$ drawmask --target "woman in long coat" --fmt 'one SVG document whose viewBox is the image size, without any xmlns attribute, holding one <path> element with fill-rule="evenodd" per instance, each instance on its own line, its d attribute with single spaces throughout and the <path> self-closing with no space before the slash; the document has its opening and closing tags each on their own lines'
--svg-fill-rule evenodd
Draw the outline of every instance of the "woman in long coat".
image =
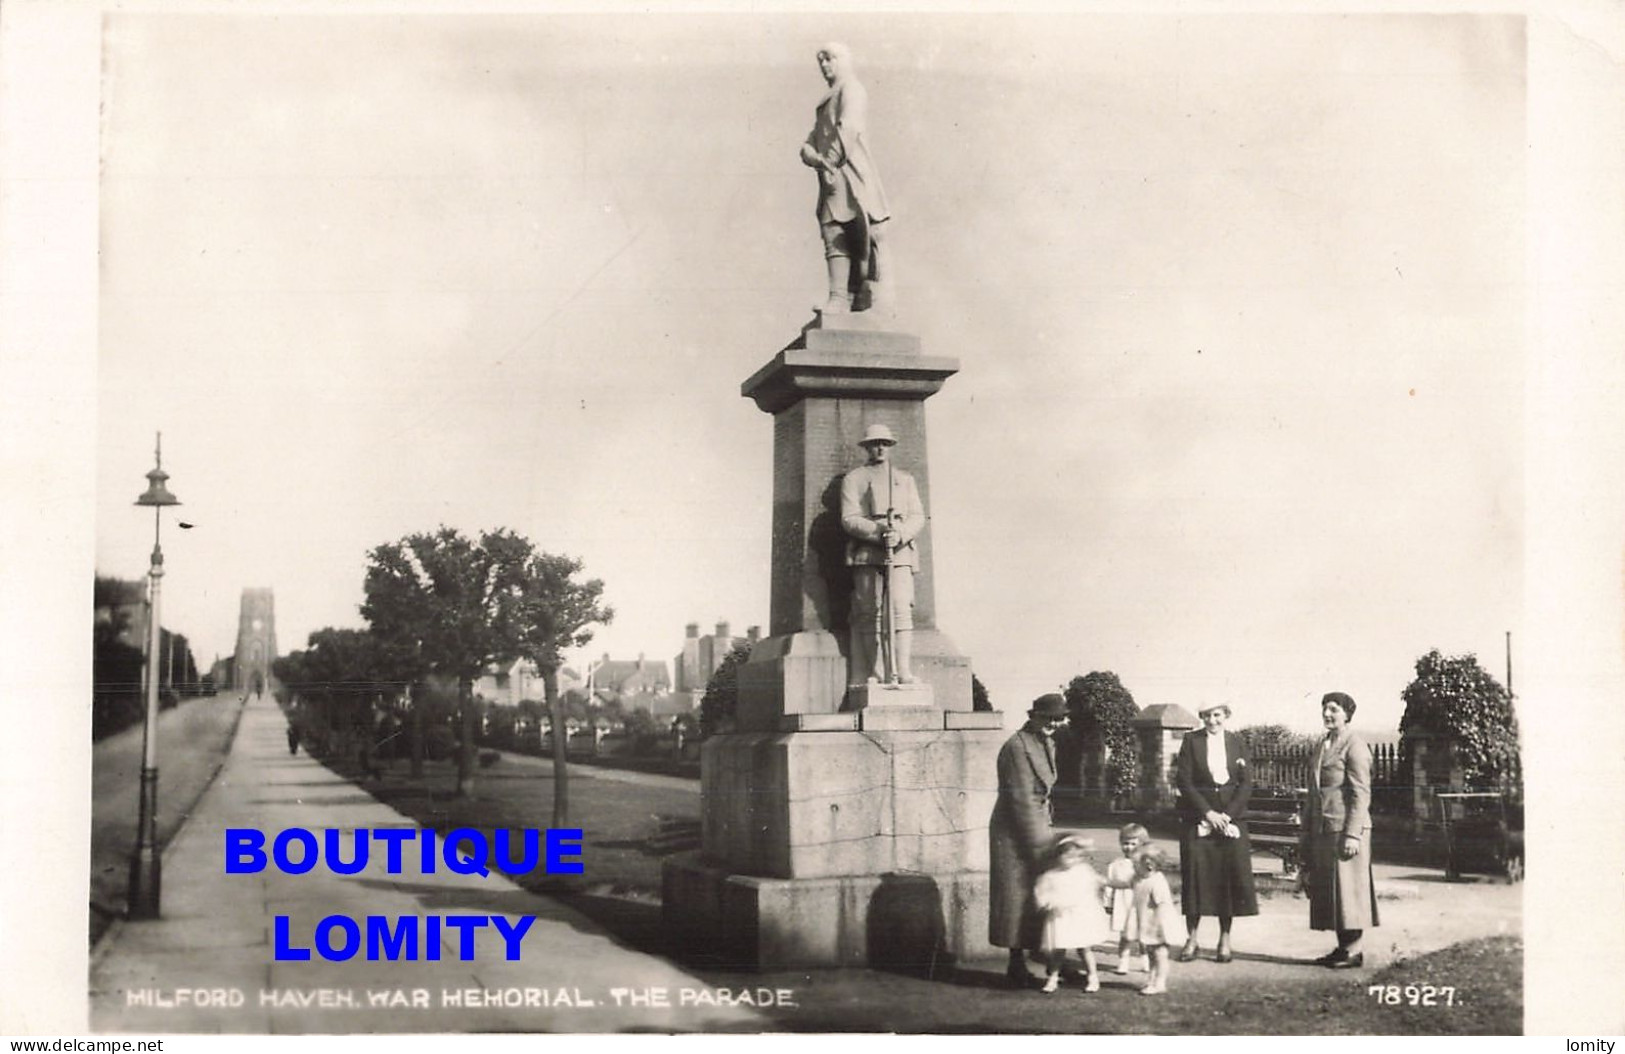
<svg viewBox="0 0 1625 1054">
<path fill-rule="evenodd" d="M 1038 950 L 1042 944 L 1042 918 L 1031 897 L 1042 857 L 1053 841 L 1050 797 L 1057 778 L 1053 735 L 1065 722 L 1067 714 L 1065 699 L 1057 693 L 1039 697 L 1030 709 L 1027 723 L 1003 745 L 997 759 L 998 794 L 990 823 L 990 944 L 1009 949 L 1007 978 L 1024 987 L 1033 980 L 1025 964 L 1024 950 Z"/>
<path fill-rule="evenodd" d="M 1322 698 L 1322 717 L 1328 733 L 1316 752 L 1311 773 L 1301 856 L 1310 900 L 1310 923 L 1312 930 L 1336 930 L 1337 948 L 1315 962 L 1334 968 L 1363 967 L 1361 940 L 1364 929 L 1380 924 L 1372 879 L 1371 824 L 1370 820 L 1371 752 L 1364 740 L 1347 725 L 1357 705 L 1346 693 L 1330 692 Z"/>
<path fill-rule="evenodd" d="M 1252 872 L 1251 846 L 1244 818 L 1252 788 L 1251 761 L 1245 739 L 1223 729 L 1231 708 L 1221 702 L 1198 711 L 1205 727 L 1184 737 L 1176 761 L 1176 778 L 1184 823 L 1181 833 L 1181 904 L 1189 935 L 1177 958 L 1190 962 L 1198 952 L 1197 929 L 1201 916 L 1214 916 L 1218 918 L 1219 934 L 1215 962 L 1232 962 L 1231 927 L 1233 917 L 1259 914 Z"/>
</svg>

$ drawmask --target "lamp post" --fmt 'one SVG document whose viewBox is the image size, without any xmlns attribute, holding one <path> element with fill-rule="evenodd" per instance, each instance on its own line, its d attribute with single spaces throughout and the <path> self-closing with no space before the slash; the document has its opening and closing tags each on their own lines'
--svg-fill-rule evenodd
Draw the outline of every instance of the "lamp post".
<svg viewBox="0 0 1625 1054">
<path fill-rule="evenodd" d="M 159 714 L 160 596 L 163 563 L 159 535 L 162 507 L 181 504 L 164 486 L 169 475 L 161 469 L 161 433 L 158 433 L 154 469 L 148 473 L 149 487 L 137 500 L 135 505 L 154 507 L 154 543 L 150 571 L 148 638 L 145 675 L 146 698 L 137 843 L 132 854 L 129 877 L 128 914 L 131 919 L 151 919 L 160 916 L 161 864 L 157 848 L 156 819 L 158 775 L 157 760 L 157 723 Z"/>
</svg>

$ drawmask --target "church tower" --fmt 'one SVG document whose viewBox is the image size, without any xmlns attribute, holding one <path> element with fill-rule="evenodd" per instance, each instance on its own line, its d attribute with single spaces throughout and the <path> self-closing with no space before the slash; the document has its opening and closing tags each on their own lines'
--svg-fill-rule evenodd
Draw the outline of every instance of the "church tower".
<svg viewBox="0 0 1625 1054">
<path fill-rule="evenodd" d="M 274 597 L 270 588 L 246 588 L 242 594 L 239 626 L 234 665 L 234 689 L 256 693 L 270 690 L 272 677 L 271 666 L 277 655 L 274 626 Z"/>
</svg>

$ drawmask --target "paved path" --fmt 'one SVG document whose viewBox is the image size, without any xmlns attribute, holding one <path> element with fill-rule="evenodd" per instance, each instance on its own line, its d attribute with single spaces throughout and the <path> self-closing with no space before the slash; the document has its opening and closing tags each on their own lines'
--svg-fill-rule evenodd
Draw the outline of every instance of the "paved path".
<svg viewBox="0 0 1625 1054">
<path fill-rule="evenodd" d="M 721 1005 L 713 988 L 663 960 L 619 945 L 590 920 L 552 899 L 525 892 L 503 877 L 418 872 L 411 854 L 403 874 L 389 875 L 379 852 L 360 875 L 337 875 L 321 866 L 304 875 L 224 873 L 224 830 L 231 827 L 333 829 L 412 828 L 417 826 L 304 755 L 288 756 L 283 715 L 268 697 L 249 700 L 226 766 L 163 856 L 163 919 L 119 924 L 96 950 L 91 971 L 90 1024 L 98 1032 L 182 1033 L 187 1032 L 274 1033 L 758 1031 L 767 1024 L 750 1009 Z M 438 961 L 366 961 L 365 952 L 346 962 L 274 960 L 275 919 L 287 915 L 292 946 L 310 948 L 317 922 L 332 914 L 387 917 L 468 916 L 535 917 L 517 961 L 505 961 L 502 941 L 489 927 L 476 932 L 473 960 L 461 961 L 457 932 L 443 928 Z M 662 989 L 670 1007 L 655 1005 Z"/>
</svg>

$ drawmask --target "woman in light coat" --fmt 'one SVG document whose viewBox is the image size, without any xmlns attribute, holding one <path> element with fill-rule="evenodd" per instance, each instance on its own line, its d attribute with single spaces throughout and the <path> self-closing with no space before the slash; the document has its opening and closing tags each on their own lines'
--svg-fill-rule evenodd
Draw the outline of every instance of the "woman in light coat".
<svg viewBox="0 0 1625 1054">
<path fill-rule="evenodd" d="M 1362 938 L 1364 930 L 1379 924 L 1373 885 L 1370 808 L 1371 796 L 1371 751 L 1362 738 L 1347 726 L 1357 704 L 1343 692 L 1330 692 L 1322 698 L 1322 718 L 1328 733 L 1316 750 L 1309 784 L 1301 856 L 1310 903 L 1310 928 L 1336 931 L 1338 947 L 1315 962 L 1339 970 L 1363 966 Z"/>
</svg>

